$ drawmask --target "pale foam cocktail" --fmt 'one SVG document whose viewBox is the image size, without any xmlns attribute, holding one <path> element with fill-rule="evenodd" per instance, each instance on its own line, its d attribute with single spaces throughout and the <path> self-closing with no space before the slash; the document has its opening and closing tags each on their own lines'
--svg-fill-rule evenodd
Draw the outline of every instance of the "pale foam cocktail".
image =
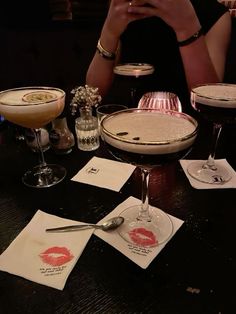
<svg viewBox="0 0 236 314">
<path fill-rule="evenodd" d="M 62 113 L 65 103 L 65 92 L 59 88 L 49 87 L 33 86 L 31 87 L 24 87 L 7 90 L 0 92 L 0 114 L 8 121 L 23 127 L 33 129 L 40 153 L 40 164 L 28 171 L 24 174 L 22 180 L 24 184 L 30 187 L 43 188 L 52 186 L 62 181 L 66 174 L 65 168 L 56 164 L 48 164 L 45 162 L 41 142 L 41 128 L 51 122 Z"/>
<path fill-rule="evenodd" d="M 5 119 L 15 124 L 28 128 L 33 128 L 35 129 L 40 128 L 53 120 L 60 115 L 64 108 L 65 98 L 65 92 L 57 88 L 43 87 L 26 87 L 24 88 L 19 88 L 7 90 L 0 92 L 0 114 L 4 116 Z"/>
</svg>

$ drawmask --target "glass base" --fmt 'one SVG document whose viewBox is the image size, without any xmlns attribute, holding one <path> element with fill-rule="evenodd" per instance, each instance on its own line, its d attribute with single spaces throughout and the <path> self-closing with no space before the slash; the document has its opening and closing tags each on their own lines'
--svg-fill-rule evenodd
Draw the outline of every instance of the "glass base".
<svg viewBox="0 0 236 314">
<path fill-rule="evenodd" d="M 190 164 L 187 169 L 188 173 L 195 179 L 204 183 L 213 184 L 222 184 L 230 180 L 231 179 L 231 175 L 227 168 L 221 165 L 217 164 L 217 160 L 215 163 L 217 169 L 213 170 L 209 168 L 203 168 L 206 163 L 205 161 L 197 161 L 190 163 Z"/>
<path fill-rule="evenodd" d="M 65 178 L 66 174 L 66 169 L 63 167 L 59 165 L 53 164 L 46 164 L 44 167 L 38 165 L 31 170 L 27 171 L 22 178 L 22 182 L 27 186 L 29 187 L 40 188 L 45 188 L 50 187 L 60 182 Z"/>
<path fill-rule="evenodd" d="M 138 214 L 141 209 L 141 205 L 136 205 L 128 208 L 123 211 L 120 215 L 125 218 L 124 222 L 117 230 L 119 234 L 123 239 L 132 244 L 137 246 L 146 247 L 154 247 L 158 245 L 167 241 L 170 237 L 173 231 L 173 225 L 171 220 L 169 216 L 161 210 L 157 208 L 152 207 L 149 209 L 151 221 L 142 221 L 137 218 Z"/>
</svg>

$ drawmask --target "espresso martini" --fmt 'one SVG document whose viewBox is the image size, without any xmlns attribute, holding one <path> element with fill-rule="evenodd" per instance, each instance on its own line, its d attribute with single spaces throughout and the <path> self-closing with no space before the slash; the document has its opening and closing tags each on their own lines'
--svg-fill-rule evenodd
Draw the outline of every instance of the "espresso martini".
<svg viewBox="0 0 236 314">
<path fill-rule="evenodd" d="M 210 153 L 208 159 L 205 161 L 198 160 L 191 163 L 188 168 L 188 172 L 193 178 L 205 183 L 212 184 L 223 184 L 233 178 L 227 166 L 219 164 L 215 159 L 216 150 L 218 141 L 222 128 L 226 124 L 236 124 L 236 84 L 214 83 L 194 87 L 191 92 L 191 103 L 194 109 L 207 120 L 213 122 L 213 133 Z"/>
<path fill-rule="evenodd" d="M 236 85 L 232 84 L 224 84 L 220 83 L 218 84 L 211 84 L 203 85 L 193 88 L 191 94 L 191 102 L 193 107 L 196 111 L 200 112 L 202 116 L 206 119 L 214 122 L 223 124 L 228 123 L 236 123 Z"/>
<path fill-rule="evenodd" d="M 197 121 L 185 114 L 174 111 L 158 111 L 154 110 L 133 108 L 117 112 L 109 115 L 104 118 L 101 123 L 101 130 L 102 136 L 110 152 L 116 159 L 130 163 L 140 167 L 142 175 L 142 191 L 141 195 L 142 201 L 141 205 L 135 205 L 125 209 L 121 214 L 125 219 L 124 223 L 119 227 L 118 232 L 124 240 L 132 244 L 144 247 L 149 247 L 156 246 L 164 242 L 171 236 L 173 229 L 172 221 L 168 215 L 159 209 L 154 207 L 149 209 L 148 198 L 148 180 L 151 169 L 156 166 L 183 157 L 190 149 L 196 137 L 198 126 Z"/>
<path fill-rule="evenodd" d="M 137 77 L 146 75 L 150 75 L 154 72 L 154 68 L 151 64 L 145 63 L 126 63 L 122 64 L 118 64 L 114 69 L 114 73 L 120 75 L 129 76 L 133 76 Z"/>
<path fill-rule="evenodd" d="M 196 136 L 196 129 L 197 123 L 192 117 L 190 120 L 188 115 L 178 113 L 172 114 L 172 112 L 162 113 L 158 111 L 146 110 L 137 110 L 134 112 L 131 110 L 126 110 L 122 113 L 109 116 L 102 122 L 103 124 L 102 132 L 104 139 L 112 151 L 114 155 L 125 161 L 139 165 L 150 165 L 154 166 L 175 159 L 175 160 L 183 156 L 192 144 Z"/>
</svg>

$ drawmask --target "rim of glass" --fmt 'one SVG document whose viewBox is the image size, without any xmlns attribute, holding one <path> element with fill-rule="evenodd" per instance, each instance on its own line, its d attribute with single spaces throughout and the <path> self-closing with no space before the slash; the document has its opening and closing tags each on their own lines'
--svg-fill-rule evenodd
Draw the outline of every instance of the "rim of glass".
<svg viewBox="0 0 236 314">
<path fill-rule="evenodd" d="M 231 101 L 235 100 L 236 102 L 236 97 L 223 97 L 225 98 L 220 97 L 208 96 L 201 94 L 202 93 L 194 90 L 201 87 L 210 86 L 224 86 L 231 87 L 236 89 L 236 84 L 222 83 L 208 83 L 206 84 L 200 84 L 195 86 L 191 89 L 191 93 L 196 95 L 202 98 L 213 100 L 223 101 L 228 102 L 226 101 Z"/>
<path fill-rule="evenodd" d="M 27 86 L 25 87 L 21 87 L 8 89 L 1 91 L 0 92 L 0 104 L 7 106 L 23 106 L 38 105 L 47 104 L 63 98 L 64 98 L 66 94 L 64 90 L 61 89 L 56 87 L 42 86 Z M 40 91 L 41 90 L 55 90 L 59 91 L 62 95 L 56 97 L 56 98 L 38 102 L 33 102 L 17 104 L 10 104 L 5 102 L 1 100 L 1 95 L 9 92 L 21 90 L 25 90 L 23 89 L 27 90 L 26 89 L 30 90 L 37 89 Z"/>
<path fill-rule="evenodd" d="M 96 109 L 97 112 L 102 113 L 104 113 L 99 110 L 99 109 L 108 108 L 114 107 L 115 108 L 120 108 L 127 109 L 129 108 L 125 105 L 119 104 L 115 104 L 115 103 L 113 104 L 106 104 L 98 106 Z"/>
<path fill-rule="evenodd" d="M 121 63 L 117 64 L 114 68 L 114 73 L 118 72 L 124 72 L 124 73 L 132 71 L 137 71 L 137 70 L 141 72 L 151 72 L 153 73 L 155 69 L 153 65 L 149 63 L 135 62 L 129 62 L 125 63 Z M 131 70 L 132 69 L 122 69 L 126 66 L 130 66 L 137 67 Z M 144 66 L 148 68 L 143 69 L 140 67 Z M 120 73 L 116 73 L 118 74 Z"/>
<path fill-rule="evenodd" d="M 144 94 L 141 98 L 146 98 L 157 99 L 164 100 L 169 98 L 163 97 L 157 97 L 158 95 L 157 96 L 154 94 L 168 94 L 170 99 L 174 98 L 178 99 L 178 97 L 175 93 L 168 91 L 160 90 L 162 91 L 151 91 Z"/>
<path fill-rule="evenodd" d="M 190 115 L 172 110 L 160 110 L 150 109 L 128 108 L 130 109 L 126 109 L 116 112 L 115 112 L 104 117 L 104 118 L 101 122 L 101 128 L 102 132 L 106 134 L 108 136 L 121 142 L 138 145 L 166 145 L 184 141 L 193 137 L 197 134 L 199 127 L 197 120 L 190 116 Z M 113 117 L 122 113 L 129 113 L 133 111 L 138 112 L 152 112 L 152 114 L 166 114 L 176 116 L 177 118 L 181 118 L 181 117 L 191 122 L 195 127 L 194 131 L 180 138 L 176 139 L 160 141 L 148 141 L 140 142 L 137 140 L 129 139 L 125 139 L 122 137 L 112 133 L 105 128 L 104 125 L 105 122 Z"/>
</svg>

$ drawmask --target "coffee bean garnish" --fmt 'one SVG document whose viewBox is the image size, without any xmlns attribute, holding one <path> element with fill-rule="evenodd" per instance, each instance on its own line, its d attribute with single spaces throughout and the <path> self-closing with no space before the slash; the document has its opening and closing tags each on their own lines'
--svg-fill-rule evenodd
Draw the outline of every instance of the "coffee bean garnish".
<svg viewBox="0 0 236 314">
<path fill-rule="evenodd" d="M 116 133 L 116 135 L 121 136 L 127 135 L 129 133 L 127 132 L 118 132 L 120 133 Z"/>
</svg>

